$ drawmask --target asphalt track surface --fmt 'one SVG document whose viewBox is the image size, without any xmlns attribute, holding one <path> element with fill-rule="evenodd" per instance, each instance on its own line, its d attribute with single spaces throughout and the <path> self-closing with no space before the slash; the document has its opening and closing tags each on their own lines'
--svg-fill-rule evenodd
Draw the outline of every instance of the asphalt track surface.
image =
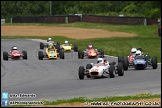
<svg viewBox="0 0 162 108">
<path fill-rule="evenodd" d="M 78 73 L 78 69 L 80 65 L 85 67 L 87 63 L 96 63 L 96 59 L 77 59 L 77 53 L 66 53 L 64 60 L 60 59 L 56 60 L 38 60 L 39 42 L 34 41 L 30 40 L 1 40 L 1 92 L 6 92 L 19 94 L 20 93 L 24 93 L 29 94 L 33 93 L 36 94 L 36 98 L 32 99 L 21 99 L 24 100 L 39 100 L 43 98 L 50 100 L 61 99 L 67 99 L 77 97 L 86 97 L 90 98 L 97 97 L 101 97 L 117 95 L 131 95 L 136 94 L 142 92 L 146 92 L 157 93 L 161 94 L 161 64 L 158 64 L 158 68 L 154 70 L 150 66 L 145 70 L 137 70 L 129 68 L 128 71 L 125 71 L 124 76 L 119 76 L 116 74 L 115 78 L 102 78 L 94 79 L 90 78 L 89 80 L 86 76 L 84 80 L 79 80 Z M 28 60 L 13 60 L 9 59 L 8 61 L 4 61 L 2 51 L 8 51 L 9 53 L 11 47 L 15 45 L 21 51 L 26 50 L 28 54 Z M 108 57 L 109 62 L 116 61 L 118 60 L 112 57 Z M 15 98 L 13 100 L 21 100 Z"/>
</svg>

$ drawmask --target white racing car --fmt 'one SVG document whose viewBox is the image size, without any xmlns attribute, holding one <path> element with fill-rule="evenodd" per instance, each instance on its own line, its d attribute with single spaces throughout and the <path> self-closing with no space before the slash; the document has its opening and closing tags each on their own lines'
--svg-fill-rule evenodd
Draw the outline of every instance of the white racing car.
<svg viewBox="0 0 162 108">
<path fill-rule="evenodd" d="M 79 73 L 78 71 L 79 78 L 80 80 L 84 79 L 84 76 L 87 76 L 87 78 L 103 77 L 107 77 L 109 76 L 110 78 L 114 78 L 116 73 L 117 74 L 119 75 L 117 76 L 122 76 L 124 75 L 124 71 L 122 62 L 119 62 L 117 66 L 115 62 L 110 63 L 104 59 L 102 58 L 98 58 L 97 63 L 98 64 L 92 64 L 94 63 L 88 64 L 86 65 L 86 69 L 82 66 L 79 67 Z"/>
</svg>

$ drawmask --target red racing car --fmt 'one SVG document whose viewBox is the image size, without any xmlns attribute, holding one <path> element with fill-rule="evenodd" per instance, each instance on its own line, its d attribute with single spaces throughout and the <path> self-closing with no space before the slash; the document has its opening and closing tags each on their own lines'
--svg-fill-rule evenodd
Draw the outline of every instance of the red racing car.
<svg viewBox="0 0 162 108">
<path fill-rule="evenodd" d="M 96 48 L 95 50 L 92 44 L 89 44 L 87 49 L 85 51 L 79 50 L 78 53 L 78 57 L 79 59 L 83 59 L 84 57 L 91 58 L 95 58 L 99 56 L 100 57 L 104 57 L 104 51 L 101 49 L 97 50 Z"/>
<path fill-rule="evenodd" d="M 13 46 L 10 52 L 11 53 L 9 53 L 5 51 L 3 53 L 3 60 L 6 60 L 7 62 L 8 58 L 15 59 L 21 59 L 19 58 L 27 59 L 27 51 L 23 50 L 22 53 L 19 51 L 18 51 L 16 46 Z"/>
</svg>

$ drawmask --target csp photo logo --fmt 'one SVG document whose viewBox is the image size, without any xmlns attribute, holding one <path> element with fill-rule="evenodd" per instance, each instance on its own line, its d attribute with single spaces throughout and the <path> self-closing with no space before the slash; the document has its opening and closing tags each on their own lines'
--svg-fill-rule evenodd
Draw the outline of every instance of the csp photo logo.
<svg viewBox="0 0 162 108">
<path fill-rule="evenodd" d="M 2 99 L 8 99 L 8 92 L 2 92 Z"/>
</svg>

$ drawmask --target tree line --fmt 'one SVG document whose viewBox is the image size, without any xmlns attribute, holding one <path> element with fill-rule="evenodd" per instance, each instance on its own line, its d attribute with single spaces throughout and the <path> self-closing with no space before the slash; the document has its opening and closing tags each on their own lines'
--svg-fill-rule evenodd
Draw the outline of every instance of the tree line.
<svg viewBox="0 0 162 108">
<path fill-rule="evenodd" d="M 117 16 L 121 14 L 125 15 L 126 16 L 138 17 L 157 18 L 161 18 L 161 1 L 1 1 L 1 18 L 8 18 L 16 16 L 49 16 L 52 12 L 52 15 L 64 15 L 75 14 L 94 15 L 113 16 Z M 51 8 L 50 6 L 51 4 Z"/>
</svg>

